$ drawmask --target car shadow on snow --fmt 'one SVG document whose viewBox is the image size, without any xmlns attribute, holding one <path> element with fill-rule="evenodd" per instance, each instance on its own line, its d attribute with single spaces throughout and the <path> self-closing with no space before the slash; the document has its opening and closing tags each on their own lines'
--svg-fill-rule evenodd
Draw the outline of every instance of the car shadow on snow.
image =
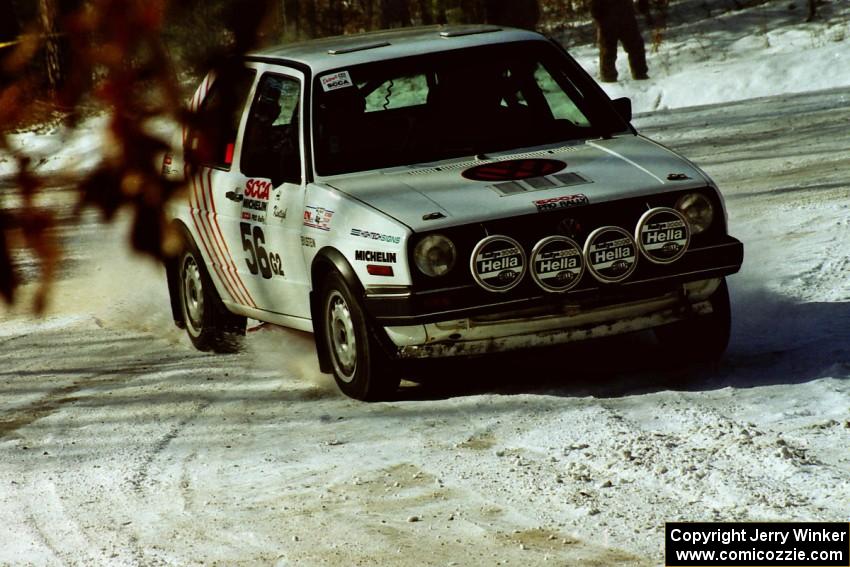
<svg viewBox="0 0 850 567">
<path fill-rule="evenodd" d="M 558 347 L 502 354 L 470 359 L 428 362 L 416 370 L 417 384 L 405 383 L 399 392 L 399 400 L 426 400 L 485 394 L 531 394 L 576 397 L 621 397 L 670 390 L 707 391 L 725 388 L 747 388 L 804 383 L 826 377 L 850 378 L 850 303 L 803 303 L 760 289 L 737 289 L 732 285 L 733 325 L 731 343 L 723 361 L 711 367 L 687 366 L 664 359 L 652 332 L 647 332 Z"/>
</svg>

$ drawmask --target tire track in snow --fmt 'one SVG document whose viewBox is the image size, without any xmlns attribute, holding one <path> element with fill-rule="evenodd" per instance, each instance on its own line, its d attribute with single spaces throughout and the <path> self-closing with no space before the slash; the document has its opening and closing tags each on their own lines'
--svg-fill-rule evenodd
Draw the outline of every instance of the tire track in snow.
<svg viewBox="0 0 850 567">
<path fill-rule="evenodd" d="M 157 481 L 150 481 L 150 471 L 157 458 L 164 453 L 169 446 L 192 421 L 202 412 L 211 405 L 211 401 L 207 400 L 195 404 L 190 414 L 171 427 L 169 431 L 159 439 L 147 453 L 143 457 L 142 464 L 129 481 L 130 488 L 139 495 L 143 497 L 146 486 L 149 482 L 154 483 Z"/>
</svg>

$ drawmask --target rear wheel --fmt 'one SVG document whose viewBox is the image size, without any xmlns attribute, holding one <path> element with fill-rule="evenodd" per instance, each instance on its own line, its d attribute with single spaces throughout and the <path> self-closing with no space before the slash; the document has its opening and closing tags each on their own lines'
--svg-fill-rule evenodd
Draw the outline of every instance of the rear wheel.
<svg viewBox="0 0 850 567">
<path fill-rule="evenodd" d="M 709 299 L 713 309 L 711 314 L 692 318 L 655 329 L 655 335 L 666 354 L 678 361 L 702 364 L 719 362 L 728 347 L 731 330 L 731 308 L 727 284 L 725 278 Z"/>
<path fill-rule="evenodd" d="M 230 313 L 221 300 L 203 263 L 203 259 L 195 247 L 187 243 L 179 258 L 179 293 L 180 305 L 186 330 L 194 346 L 201 351 L 212 351 L 222 353 L 230 353 L 239 351 L 241 338 L 245 333 L 247 318 Z"/>
<path fill-rule="evenodd" d="M 323 340 L 329 359 L 332 363 L 334 378 L 341 391 L 352 398 L 367 401 L 374 401 L 386 398 L 397 390 L 400 380 L 392 362 L 384 353 L 373 337 L 362 309 L 346 283 L 339 273 L 334 272 L 329 274 L 323 287 L 321 307 Z"/>
</svg>

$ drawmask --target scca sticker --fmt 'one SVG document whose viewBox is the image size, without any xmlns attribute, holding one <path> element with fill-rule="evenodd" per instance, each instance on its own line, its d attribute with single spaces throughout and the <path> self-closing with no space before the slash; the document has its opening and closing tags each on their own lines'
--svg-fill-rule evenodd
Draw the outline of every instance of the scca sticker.
<svg viewBox="0 0 850 567">
<path fill-rule="evenodd" d="M 348 72 L 346 71 L 342 71 L 324 76 L 320 79 L 324 92 L 330 92 L 336 90 L 353 86 L 353 83 Z"/>
<path fill-rule="evenodd" d="M 257 222 L 265 222 L 268 208 L 268 202 L 272 185 L 268 181 L 252 179 L 246 182 L 242 204 L 242 219 Z"/>
<path fill-rule="evenodd" d="M 251 179 L 246 182 L 245 193 L 245 197 L 267 201 L 269 200 L 270 193 L 272 186 L 271 182 L 265 180 Z"/>
</svg>

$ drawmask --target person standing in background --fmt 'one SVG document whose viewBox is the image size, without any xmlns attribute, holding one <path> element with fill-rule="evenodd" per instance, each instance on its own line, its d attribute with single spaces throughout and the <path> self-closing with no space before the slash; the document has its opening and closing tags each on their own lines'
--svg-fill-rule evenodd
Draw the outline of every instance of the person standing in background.
<svg viewBox="0 0 850 567">
<path fill-rule="evenodd" d="M 591 14 L 597 28 L 597 39 L 600 52 L 600 81 L 605 82 L 616 82 L 618 77 L 616 66 L 618 45 L 621 41 L 628 55 L 632 77 L 636 80 L 645 80 L 649 78 L 644 41 L 639 29 L 634 6 L 632 0 L 591 0 Z"/>
</svg>

